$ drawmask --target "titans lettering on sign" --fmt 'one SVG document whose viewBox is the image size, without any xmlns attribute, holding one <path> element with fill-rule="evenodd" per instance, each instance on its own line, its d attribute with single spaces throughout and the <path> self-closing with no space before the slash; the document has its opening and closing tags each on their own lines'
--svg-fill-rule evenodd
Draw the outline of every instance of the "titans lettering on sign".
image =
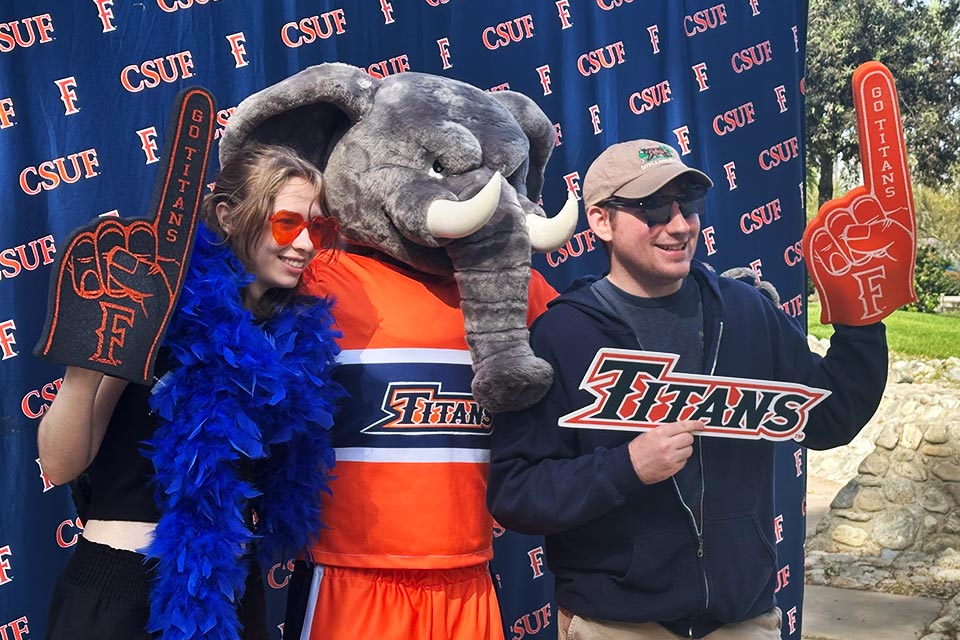
<svg viewBox="0 0 960 640">
<path fill-rule="evenodd" d="M 705 421 L 704 435 L 743 439 L 802 440 L 810 410 L 829 395 L 829 391 L 792 383 L 761 381 L 728 377 L 675 373 L 673 369 L 679 357 L 673 354 L 603 348 L 598 352 L 579 385 L 597 398 L 592 404 L 561 417 L 559 427 L 635 431 L 646 431 L 660 424 L 686 420 Z"/>
</svg>

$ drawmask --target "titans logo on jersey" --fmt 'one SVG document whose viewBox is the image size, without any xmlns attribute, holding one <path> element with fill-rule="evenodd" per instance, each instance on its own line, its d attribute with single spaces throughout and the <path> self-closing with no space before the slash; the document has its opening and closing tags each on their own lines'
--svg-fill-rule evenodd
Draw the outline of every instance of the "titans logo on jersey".
<svg viewBox="0 0 960 640">
<path fill-rule="evenodd" d="M 334 446 L 346 456 L 347 449 L 362 448 L 368 461 L 372 450 L 380 450 L 389 460 L 399 456 L 406 460 L 419 459 L 424 450 L 445 451 L 459 459 L 466 455 L 472 460 L 487 461 L 493 417 L 473 399 L 470 390 L 472 375 L 469 352 L 443 349 L 404 349 L 385 349 L 348 350 L 341 353 L 336 378 L 351 393 L 340 412 L 340 418 L 333 431 Z"/>
<path fill-rule="evenodd" d="M 445 393 L 441 382 L 399 382 L 388 385 L 381 408 L 387 415 L 383 419 L 364 428 L 361 432 L 369 434 L 392 434 L 421 435 L 432 434 L 489 435 L 491 431 L 491 416 L 467 393 Z"/>
<path fill-rule="evenodd" d="M 351 395 L 342 405 L 330 437 L 336 453 L 335 479 L 330 484 L 334 499 L 324 496 L 325 527 L 310 555 L 317 563 L 370 568 L 453 568 L 488 562 L 492 554 L 492 523 L 484 500 L 490 453 L 491 416 L 474 401 L 470 392 L 472 372 L 469 350 L 409 348 L 370 348 L 341 351 L 336 377 Z"/>
</svg>

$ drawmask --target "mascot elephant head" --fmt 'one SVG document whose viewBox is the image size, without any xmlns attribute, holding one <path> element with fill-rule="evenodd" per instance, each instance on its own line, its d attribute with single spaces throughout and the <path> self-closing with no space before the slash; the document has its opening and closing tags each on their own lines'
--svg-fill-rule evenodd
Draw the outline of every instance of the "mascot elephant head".
<svg viewBox="0 0 960 640">
<path fill-rule="evenodd" d="M 331 63 L 310 67 L 243 100 L 231 117 L 220 145 L 220 159 L 223 164 L 244 145 L 261 142 L 291 146 L 324 171 L 327 210 L 339 221 L 345 241 L 353 247 L 365 247 L 422 272 L 456 277 L 474 371 L 472 395 L 485 409 L 496 412 L 522 409 L 538 401 L 550 386 L 553 373 L 549 364 L 533 355 L 528 343 L 526 317 L 531 251 L 551 251 L 567 241 L 577 225 L 578 206 L 571 194 L 558 216 L 548 219 L 538 204 L 545 165 L 553 149 L 555 132 L 551 122 L 532 100 L 515 92 L 484 92 L 468 84 L 443 77 L 409 72 L 377 80 L 349 64 Z"/>
</svg>

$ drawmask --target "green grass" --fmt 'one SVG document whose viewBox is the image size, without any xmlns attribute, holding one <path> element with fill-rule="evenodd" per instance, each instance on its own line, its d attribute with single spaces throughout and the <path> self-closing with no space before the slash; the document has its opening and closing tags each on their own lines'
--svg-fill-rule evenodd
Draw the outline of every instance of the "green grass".
<svg viewBox="0 0 960 640">
<path fill-rule="evenodd" d="M 943 359 L 950 357 L 960 357 L 960 317 L 930 314 L 901 310 L 897 310 L 883 321 L 887 328 L 887 339 L 890 350 L 904 355 Z M 808 306 L 808 332 L 819 338 L 827 338 L 833 333 L 832 326 L 820 325 L 820 307 L 818 303 L 810 302 Z"/>
</svg>

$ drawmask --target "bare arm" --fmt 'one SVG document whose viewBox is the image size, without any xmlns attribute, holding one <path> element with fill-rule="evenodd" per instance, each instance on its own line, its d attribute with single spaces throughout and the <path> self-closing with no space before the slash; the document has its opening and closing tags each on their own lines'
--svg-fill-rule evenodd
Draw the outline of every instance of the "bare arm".
<svg viewBox="0 0 960 640">
<path fill-rule="evenodd" d="M 92 462 L 98 451 L 111 416 L 119 398 L 128 383 L 124 380 L 106 376 L 98 372 L 72 366 L 67 368 L 62 385 L 40 424 L 38 432 L 38 446 L 41 466 L 48 479 L 56 485 L 62 485 L 74 479 Z"/>
</svg>

